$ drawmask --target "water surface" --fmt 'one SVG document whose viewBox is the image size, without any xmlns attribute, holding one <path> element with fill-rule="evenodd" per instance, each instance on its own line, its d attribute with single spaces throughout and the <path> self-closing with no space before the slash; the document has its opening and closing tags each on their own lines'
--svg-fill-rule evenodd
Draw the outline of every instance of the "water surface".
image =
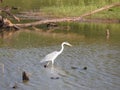
<svg viewBox="0 0 120 90">
<path fill-rule="evenodd" d="M 0 41 L 0 64 L 1 62 L 0 71 L 0 89 L 3 90 L 13 90 L 12 86 L 13 87 L 16 82 L 17 86 L 16 90 L 38 90 L 42 89 L 47 90 L 119 90 L 120 88 L 120 53 L 120 44 L 119 37 L 120 35 L 119 30 L 120 26 L 116 24 L 115 25 L 109 24 L 106 25 L 102 24 L 90 24 L 84 23 L 86 24 L 74 23 L 70 24 L 70 29 L 66 28 L 66 24 L 62 24 L 62 26 L 65 26 L 63 29 L 57 29 L 52 32 L 30 31 L 26 30 L 15 32 L 11 34 L 7 33 L 3 33 L 1 38 Z M 63 41 L 67 41 L 73 45 L 72 47 L 65 46 L 65 48 L 62 54 L 55 60 L 55 64 L 54 68 L 48 67 L 49 68 L 44 68 L 44 64 L 40 64 L 40 62 L 44 56 L 53 51 L 62 49 L 61 48 L 61 44 Z M 25 71 L 30 74 L 30 81 L 26 83 L 22 83 L 22 72 Z M 106 36 L 106 29 L 109 29 L 110 33 L 109 37 Z M 57 79 L 53 79 L 50 77 L 60 77 Z M 2 66 L 4 63 L 4 74 L 3 71 Z M 86 71 L 82 68 L 87 67 Z"/>
</svg>

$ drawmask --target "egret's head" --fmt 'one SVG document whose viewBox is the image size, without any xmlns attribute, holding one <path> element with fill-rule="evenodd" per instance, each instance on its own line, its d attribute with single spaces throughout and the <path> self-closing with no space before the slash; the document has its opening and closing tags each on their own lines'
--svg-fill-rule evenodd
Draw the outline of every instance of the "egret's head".
<svg viewBox="0 0 120 90">
<path fill-rule="evenodd" d="M 62 45 L 64 45 L 73 46 L 71 44 L 67 42 L 63 42 Z"/>
</svg>

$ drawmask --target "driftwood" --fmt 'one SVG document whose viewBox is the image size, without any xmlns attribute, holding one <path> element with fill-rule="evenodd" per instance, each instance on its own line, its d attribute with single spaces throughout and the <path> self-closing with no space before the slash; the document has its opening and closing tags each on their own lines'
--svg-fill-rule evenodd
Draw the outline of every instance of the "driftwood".
<svg viewBox="0 0 120 90">
<path fill-rule="evenodd" d="M 24 71 L 22 74 L 22 78 L 23 82 L 25 82 L 29 81 L 29 77 L 27 73 Z"/>
<path fill-rule="evenodd" d="M 0 16 L 0 28 L 12 28 L 16 30 L 20 29 L 18 28 L 20 27 L 18 27 L 14 24 L 8 19 L 6 18 L 2 18 L 4 17 Z M 12 8 L 7 6 L 3 8 L 0 8 L 0 12 L 6 13 L 5 14 L 10 16 L 19 22 L 21 20 L 9 11 L 12 11 L 10 10 L 14 8 Z M 3 0 L 1 0 L 1 1 L 2 1 Z"/>
<path fill-rule="evenodd" d="M 72 17 L 57 19 L 55 19 L 43 20 L 30 23 L 20 24 L 15 24 L 16 26 L 23 27 L 36 26 L 37 25 L 49 23 L 63 22 L 70 21 L 75 21 L 82 20 L 84 17 L 89 16 L 98 12 L 111 8 L 116 6 L 120 6 L 120 3 L 113 3 L 115 4 L 108 5 L 93 11 L 87 13 L 82 15 L 79 17 Z"/>
<path fill-rule="evenodd" d="M 0 28 L 4 28 L 9 29 L 19 30 L 20 28 L 14 24 L 8 19 L 6 18 L 2 18 L 4 17 L 0 16 Z"/>
</svg>

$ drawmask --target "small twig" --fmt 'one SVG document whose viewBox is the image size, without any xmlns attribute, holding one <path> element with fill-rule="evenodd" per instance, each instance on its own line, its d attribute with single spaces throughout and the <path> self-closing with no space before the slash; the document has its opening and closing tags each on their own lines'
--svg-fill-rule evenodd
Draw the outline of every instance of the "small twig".
<svg viewBox="0 0 120 90">
<path fill-rule="evenodd" d="M 4 65 L 5 64 L 1 63 L 0 64 L 2 68 L 2 72 L 4 75 Z"/>
</svg>

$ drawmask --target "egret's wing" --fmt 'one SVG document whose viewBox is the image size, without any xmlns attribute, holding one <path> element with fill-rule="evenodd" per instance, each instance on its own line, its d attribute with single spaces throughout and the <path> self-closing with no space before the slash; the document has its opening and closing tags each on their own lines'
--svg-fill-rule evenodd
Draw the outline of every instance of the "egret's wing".
<svg viewBox="0 0 120 90">
<path fill-rule="evenodd" d="M 51 61 L 57 57 L 58 55 L 58 51 L 53 51 L 55 52 L 50 53 L 43 58 L 40 62 L 43 63 L 41 62 Z"/>
</svg>

